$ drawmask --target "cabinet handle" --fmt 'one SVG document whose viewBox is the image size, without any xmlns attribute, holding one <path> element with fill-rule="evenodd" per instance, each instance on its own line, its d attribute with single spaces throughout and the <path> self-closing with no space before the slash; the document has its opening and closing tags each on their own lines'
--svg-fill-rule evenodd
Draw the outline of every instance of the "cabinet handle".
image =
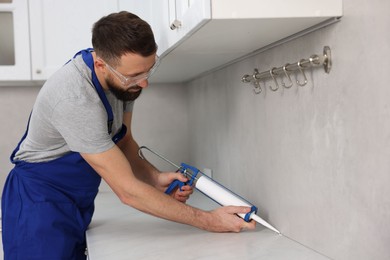
<svg viewBox="0 0 390 260">
<path fill-rule="evenodd" d="M 181 25 L 181 21 L 175 19 L 170 26 L 170 29 L 173 30 L 177 29 L 177 28 L 181 27 L 182 23 Z"/>
</svg>

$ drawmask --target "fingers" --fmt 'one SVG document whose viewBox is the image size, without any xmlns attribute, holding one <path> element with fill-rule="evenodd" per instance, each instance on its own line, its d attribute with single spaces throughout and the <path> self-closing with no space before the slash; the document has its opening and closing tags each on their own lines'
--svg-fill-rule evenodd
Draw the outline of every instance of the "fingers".
<svg viewBox="0 0 390 260">
<path fill-rule="evenodd" d="M 176 195 L 175 198 L 177 201 L 184 203 L 188 200 L 189 196 L 180 196 Z"/>
<path fill-rule="evenodd" d="M 174 173 L 175 172 L 170 172 L 168 173 L 164 173 L 165 176 L 167 176 L 167 180 L 168 178 L 169 182 L 171 182 L 177 179 L 178 180 L 182 182 L 187 182 L 188 180 L 188 178 L 187 178 L 182 174 L 178 172 Z"/>
<path fill-rule="evenodd" d="M 181 202 L 186 202 L 190 196 L 193 192 L 193 188 L 187 185 L 186 185 L 182 187 L 181 190 L 179 189 L 175 191 L 174 196 L 175 199 Z"/>
<path fill-rule="evenodd" d="M 181 187 L 181 192 L 183 193 L 187 193 L 191 194 L 193 193 L 193 189 L 192 187 L 188 185 L 183 185 L 185 186 Z"/>
<path fill-rule="evenodd" d="M 250 207 L 242 206 L 228 206 L 226 207 L 225 207 L 228 213 L 235 214 L 245 214 L 251 212 L 251 208 Z M 246 222 L 244 219 L 241 225 L 241 230 L 250 230 L 255 229 L 256 225 L 256 222 L 253 220 Z"/>
<path fill-rule="evenodd" d="M 232 231 L 236 233 L 247 230 L 252 230 L 256 228 L 256 222 L 253 220 L 247 222 L 243 219 L 238 216 L 235 217 L 239 218 L 239 221 L 237 223 L 237 228 Z"/>
<path fill-rule="evenodd" d="M 214 224 L 217 226 L 211 227 L 211 230 L 217 232 L 240 232 L 244 230 L 250 230 L 255 229 L 256 225 L 254 221 L 247 222 L 236 214 L 245 214 L 251 211 L 251 207 L 239 206 L 223 206 L 225 207 L 218 208 L 211 212 L 214 216 L 213 220 L 215 220 Z"/>
<path fill-rule="evenodd" d="M 242 206 L 226 206 L 224 207 L 226 212 L 232 214 L 245 214 L 250 212 L 251 210 L 251 208 L 250 207 Z"/>
<path fill-rule="evenodd" d="M 178 179 L 183 182 L 187 182 L 188 180 L 189 179 L 182 174 L 180 173 L 175 173 L 175 179 Z"/>
<path fill-rule="evenodd" d="M 240 218 L 239 226 L 240 226 L 239 232 L 242 231 L 247 230 L 251 230 L 255 229 L 256 225 L 256 222 L 253 220 L 248 221 L 250 222 L 246 222 L 245 220 L 238 216 L 238 214 L 246 214 L 252 211 L 250 207 L 236 206 L 229 206 L 227 207 L 226 208 L 227 212 L 234 214 L 239 218 Z"/>
<path fill-rule="evenodd" d="M 252 230 L 256 228 L 256 222 L 253 220 L 252 220 L 249 222 L 244 221 L 244 225 L 243 223 L 241 230 Z"/>
</svg>

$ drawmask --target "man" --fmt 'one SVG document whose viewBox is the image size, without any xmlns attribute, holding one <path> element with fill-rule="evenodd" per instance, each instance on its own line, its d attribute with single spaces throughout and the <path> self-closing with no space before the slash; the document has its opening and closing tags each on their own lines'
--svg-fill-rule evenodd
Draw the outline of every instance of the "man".
<svg viewBox="0 0 390 260">
<path fill-rule="evenodd" d="M 15 165 L 8 177 L 3 191 L 2 204 L 4 259 L 85 259 L 85 232 L 92 218 L 95 198 L 102 177 L 105 180 L 122 202 L 148 214 L 215 232 L 238 232 L 243 229 L 254 229 L 254 222 L 247 223 L 235 214 L 250 212 L 250 207 L 223 207 L 207 212 L 183 204 L 192 192 L 192 187 L 185 186 L 180 190 L 176 190 L 172 196 L 167 196 L 162 192 L 176 179 L 187 181 L 180 173 L 161 173 L 146 161 L 138 157 L 138 146 L 131 135 L 132 103 L 148 84 L 148 78 L 158 65 L 157 49 L 153 34 L 149 25 L 137 16 L 127 12 L 120 12 L 103 17 L 93 26 L 92 48 L 80 52 L 44 84 L 38 96 L 30 117 L 26 133 L 10 158 Z"/>
</svg>

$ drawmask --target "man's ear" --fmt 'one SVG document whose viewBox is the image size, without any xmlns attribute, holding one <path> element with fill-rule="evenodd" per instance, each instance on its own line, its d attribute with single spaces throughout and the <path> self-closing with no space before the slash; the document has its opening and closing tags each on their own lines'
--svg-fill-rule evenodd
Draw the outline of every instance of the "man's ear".
<svg viewBox="0 0 390 260">
<path fill-rule="evenodd" d="M 107 66 L 105 62 L 101 59 L 99 58 L 95 58 L 94 61 L 95 72 L 100 75 L 104 77 L 105 77 L 108 72 L 107 71 Z"/>
<path fill-rule="evenodd" d="M 94 64 L 95 68 L 99 69 L 100 70 L 105 69 L 106 67 L 106 63 L 105 65 L 104 61 L 99 58 L 97 58 L 94 60 Z"/>
</svg>

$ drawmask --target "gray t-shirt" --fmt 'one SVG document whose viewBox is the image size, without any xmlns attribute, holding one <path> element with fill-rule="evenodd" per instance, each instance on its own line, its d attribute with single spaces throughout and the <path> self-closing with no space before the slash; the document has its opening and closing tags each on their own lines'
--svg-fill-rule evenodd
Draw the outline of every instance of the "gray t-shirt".
<svg viewBox="0 0 390 260">
<path fill-rule="evenodd" d="M 81 55 L 78 55 L 53 75 L 43 86 L 38 95 L 32 111 L 28 133 L 15 157 L 16 160 L 21 160 L 31 162 L 43 162 L 56 159 L 72 151 L 82 153 L 98 153 L 106 151 L 115 145 L 111 138 L 121 129 L 123 118 L 123 112 L 131 112 L 133 107 L 133 102 L 124 102 L 117 99 L 110 91 L 104 91 L 112 108 L 114 119 L 111 136 L 108 132 L 107 123 L 107 112 L 94 87 L 91 80 L 91 71 L 83 60 Z"/>
</svg>

